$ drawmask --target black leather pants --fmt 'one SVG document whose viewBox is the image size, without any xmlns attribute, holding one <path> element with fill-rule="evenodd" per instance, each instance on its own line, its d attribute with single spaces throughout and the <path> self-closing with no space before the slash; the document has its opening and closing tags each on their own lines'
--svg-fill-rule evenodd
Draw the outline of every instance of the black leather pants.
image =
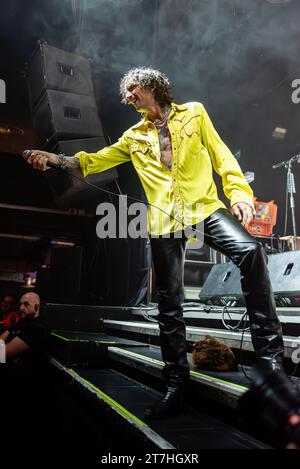
<svg viewBox="0 0 300 469">
<path fill-rule="evenodd" d="M 253 346 L 257 357 L 275 357 L 283 354 L 283 343 L 281 326 L 277 316 L 275 304 L 267 266 L 267 257 L 261 244 L 254 239 L 226 209 L 219 209 L 204 221 L 204 242 L 213 248 L 225 254 L 240 268 L 242 288 L 249 316 Z M 183 268 L 186 239 L 182 236 L 181 238 L 150 238 L 151 242 L 152 255 L 156 277 L 160 330 L 162 357 L 165 363 L 163 374 L 169 384 L 181 385 L 189 375 L 189 368 L 186 353 L 185 324 L 182 315 L 182 303 L 184 299 L 183 286 Z"/>
</svg>

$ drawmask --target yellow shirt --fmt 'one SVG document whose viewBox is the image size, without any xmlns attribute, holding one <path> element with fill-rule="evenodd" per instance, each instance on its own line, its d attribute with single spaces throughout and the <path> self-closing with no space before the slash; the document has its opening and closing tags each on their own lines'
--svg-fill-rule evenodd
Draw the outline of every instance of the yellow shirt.
<svg viewBox="0 0 300 469">
<path fill-rule="evenodd" d="M 148 202 L 156 206 L 148 208 L 148 231 L 152 234 L 162 234 L 179 230 L 203 220 L 221 207 L 225 207 L 218 197 L 216 186 L 213 179 L 213 168 L 221 176 L 224 193 L 232 205 L 237 202 L 243 201 L 253 206 L 253 193 L 243 174 L 237 161 L 216 131 L 203 105 L 197 102 L 192 102 L 181 105 L 172 103 L 168 124 L 171 140 L 173 158 L 171 171 L 161 161 L 158 134 L 155 126 L 146 116 L 137 124 L 128 129 L 115 144 L 104 148 L 96 153 L 87 153 L 83 151 L 76 154 L 80 161 L 81 170 L 84 176 L 103 171 L 122 163 L 131 161 L 137 172 L 145 191 Z M 162 211 L 155 207 L 160 207 Z"/>
</svg>

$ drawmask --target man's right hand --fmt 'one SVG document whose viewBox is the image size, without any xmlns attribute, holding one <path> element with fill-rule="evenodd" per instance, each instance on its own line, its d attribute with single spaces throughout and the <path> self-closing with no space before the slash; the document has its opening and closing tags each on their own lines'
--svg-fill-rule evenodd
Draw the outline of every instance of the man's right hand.
<svg viewBox="0 0 300 469">
<path fill-rule="evenodd" d="M 39 150 L 32 150 L 30 155 L 27 159 L 27 162 L 33 166 L 34 168 L 43 171 L 47 171 L 45 170 L 50 169 L 47 165 L 47 161 L 49 161 L 55 164 L 59 164 L 59 160 L 57 155 L 56 154 L 43 151 Z"/>
</svg>

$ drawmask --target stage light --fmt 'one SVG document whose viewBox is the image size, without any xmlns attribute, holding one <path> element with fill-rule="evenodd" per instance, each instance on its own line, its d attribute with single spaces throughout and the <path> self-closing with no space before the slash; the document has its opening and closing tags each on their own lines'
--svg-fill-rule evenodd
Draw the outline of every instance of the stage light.
<svg viewBox="0 0 300 469">
<path fill-rule="evenodd" d="M 284 139 L 286 135 L 287 129 L 279 127 L 277 127 L 273 130 L 272 137 L 274 138 L 282 140 Z"/>
<path fill-rule="evenodd" d="M 24 130 L 20 128 L 12 126 L 8 126 L 4 125 L 6 126 L 0 126 L 0 134 L 13 135 L 22 135 L 24 134 Z"/>
</svg>

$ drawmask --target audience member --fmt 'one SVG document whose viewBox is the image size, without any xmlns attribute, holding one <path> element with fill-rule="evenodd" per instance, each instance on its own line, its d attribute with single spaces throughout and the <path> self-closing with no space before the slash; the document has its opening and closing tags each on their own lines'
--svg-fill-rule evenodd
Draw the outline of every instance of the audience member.
<svg viewBox="0 0 300 469">
<path fill-rule="evenodd" d="M 20 317 L 19 313 L 17 311 L 17 300 L 15 296 L 10 294 L 5 294 L 7 295 L 4 295 L 1 301 L 0 312 L 0 330 L 5 330 L 19 321 Z"/>
<path fill-rule="evenodd" d="M 11 443 L 9 439 L 15 427 L 16 423 L 21 422 L 25 425 L 25 431 L 18 435 L 18 447 L 27 447 L 31 445 L 42 446 L 48 425 L 50 411 L 48 386 L 49 388 L 49 368 L 46 352 L 48 348 L 50 332 L 40 315 L 40 297 L 35 293 L 31 292 L 23 295 L 20 299 L 19 312 L 21 319 L 0 335 L 0 339 L 5 342 L 6 363 L 0 365 L 1 384 L 0 389 L 0 402 L 6 404 L 2 408 L 2 418 L 5 423 L 7 438 L 2 441 L 2 446 L 9 447 Z M 33 441 L 31 440 L 33 428 L 39 428 L 40 431 Z"/>
<path fill-rule="evenodd" d="M 33 292 L 30 292 L 23 295 L 20 300 L 19 309 L 20 320 L 11 326 L 0 337 L 6 343 L 6 357 L 7 363 L 14 359 L 14 362 L 21 361 L 31 362 L 33 365 L 33 361 L 37 359 L 39 361 L 42 353 L 46 351 L 48 345 L 49 331 L 47 327 L 40 317 L 40 300 L 39 295 Z"/>
</svg>

